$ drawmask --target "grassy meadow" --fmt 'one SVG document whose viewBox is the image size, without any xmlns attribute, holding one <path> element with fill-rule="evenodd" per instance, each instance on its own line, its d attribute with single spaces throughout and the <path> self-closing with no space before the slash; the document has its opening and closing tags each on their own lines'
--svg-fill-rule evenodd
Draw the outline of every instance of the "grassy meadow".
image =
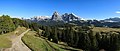
<svg viewBox="0 0 120 51">
<path fill-rule="evenodd" d="M 26 31 L 26 28 L 22 27 L 18 27 L 15 31 L 4 34 L 0 35 L 0 48 L 7 48 L 11 47 L 12 43 L 11 40 L 15 38 L 15 37 L 19 35 L 23 32 Z"/>
<path fill-rule="evenodd" d="M 82 51 L 80 49 L 76 49 L 68 46 L 67 47 L 62 45 L 57 44 L 49 41 L 44 38 L 44 39 L 36 36 L 35 37 L 36 33 L 35 31 L 29 31 L 26 35 L 25 33 L 25 37 L 24 35 L 22 39 L 23 41 L 31 50 L 36 51 L 66 51 L 75 50 Z"/>
</svg>

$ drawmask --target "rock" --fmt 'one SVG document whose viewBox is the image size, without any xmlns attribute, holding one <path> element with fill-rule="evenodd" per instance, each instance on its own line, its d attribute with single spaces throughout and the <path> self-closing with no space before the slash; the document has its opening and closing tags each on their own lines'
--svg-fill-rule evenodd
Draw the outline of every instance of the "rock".
<svg viewBox="0 0 120 51">
<path fill-rule="evenodd" d="M 72 21 L 76 21 L 80 19 L 79 17 L 72 13 L 70 14 L 66 13 L 62 15 L 62 19 L 66 22 Z"/>
<path fill-rule="evenodd" d="M 62 21 L 63 20 L 61 16 L 60 16 L 58 12 L 55 11 L 52 16 L 51 20 L 56 21 Z"/>
</svg>

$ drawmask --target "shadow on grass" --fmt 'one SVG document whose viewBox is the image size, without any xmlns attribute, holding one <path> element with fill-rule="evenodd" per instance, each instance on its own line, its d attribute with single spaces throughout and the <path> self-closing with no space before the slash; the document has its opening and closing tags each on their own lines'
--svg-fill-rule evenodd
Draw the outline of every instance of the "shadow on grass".
<svg viewBox="0 0 120 51">
<path fill-rule="evenodd" d="M 74 51 L 78 51 L 80 50 L 72 49 L 67 48 L 59 47 L 66 50 Z"/>
<path fill-rule="evenodd" d="M 59 48 L 60 48 L 71 51 L 82 51 L 79 49 L 70 48 L 68 45 L 62 44 L 58 44 L 64 46 L 64 47 L 59 46 Z"/>
</svg>

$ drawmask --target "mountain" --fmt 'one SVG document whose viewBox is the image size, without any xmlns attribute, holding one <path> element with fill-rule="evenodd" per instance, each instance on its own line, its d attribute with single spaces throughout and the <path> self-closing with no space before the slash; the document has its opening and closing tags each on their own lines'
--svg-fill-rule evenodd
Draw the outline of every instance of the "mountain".
<svg viewBox="0 0 120 51">
<path fill-rule="evenodd" d="M 70 14 L 66 13 L 62 15 L 62 19 L 66 22 L 72 21 L 76 21 L 80 20 L 80 18 L 74 14 L 72 13 Z"/>
<path fill-rule="evenodd" d="M 74 14 L 72 13 L 68 14 L 70 13 L 66 13 L 62 15 L 59 15 L 59 13 L 55 11 L 52 16 L 36 16 L 32 18 L 31 19 L 31 20 L 36 22 L 37 21 L 62 21 L 67 22 L 72 21 L 76 21 L 80 20 L 80 18 Z"/>
<path fill-rule="evenodd" d="M 115 17 L 113 18 L 106 19 L 103 21 L 108 22 L 120 22 L 120 18 L 119 17 Z"/>
<path fill-rule="evenodd" d="M 117 17 L 105 19 L 103 20 L 98 21 L 100 20 L 83 20 L 79 17 L 72 13 L 66 13 L 61 15 L 57 12 L 55 11 L 52 16 L 36 16 L 26 21 L 30 22 L 30 21 L 39 23 L 39 24 L 48 26 L 51 25 L 49 26 L 58 25 L 62 25 L 66 23 L 72 24 L 71 23 L 76 25 L 83 26 L 83 25 L 90 26 L 91 24 L 98 27 L 120 27 L 120 18 Z"/>
<path fill-rule="evenodd" d="M 49 20 L 50 18 L 50 16 L 36 16 L 32 18 L 31 19 L 31 20 L 36 21 L 40 21 Z"/>
<path fill-rule="evenodd" d="M 55 11 L 52 16 L 51 20 L 56 21 L 62 21 L 63 20 L 61 16 L 60 16 L 58 12 Z"/>
</svg>

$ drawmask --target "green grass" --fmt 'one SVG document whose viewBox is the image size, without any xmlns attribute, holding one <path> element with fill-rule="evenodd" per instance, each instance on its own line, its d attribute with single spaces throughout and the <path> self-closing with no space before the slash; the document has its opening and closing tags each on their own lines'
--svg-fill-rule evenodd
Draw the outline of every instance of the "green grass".
<svg viewBox="0 0 120 51">
<path fill-rule="evenodd" d="M 57 44 L 49 41 L 39 37 L 34 36 L 36 35 L 36 32 L 32 31 L 30 31 L 22 37 L 23 42 L 32 50 L 35 51 L 55 51 L 53 50 L 58 51 L 66 51 L 75 50 L 79 50 L 80 51 L 80 49 L 76 49 L 71 47 L 66 46 L 68 47 L 66 47 L 62 45 Z M 47 41 L 47 42 L 46 43 L 46 41 Z"/>
<path fill-rule="evenodd" d="M 31 50 L 36 51 L 53 51 L 53 49 L 49 46 L 45 40 L 39 38 L 34 36 L 35 34 L 35 32 L 31 31 L 28 32 L 28 33 L 24 35 L 22 39 L 23 41 Z"/>
<path fill-rule="evenodd" d="M 99 27 L 94 27 L 92 30 L 96 32 L 105 32 L 116 31 L 120 32 L 120 29 L 116 28 L 111 28 Z"/>
<path fill-rule="evenodd" d="M 19 35 L 25 31 L 28 30 L 24 27 L 19 27 L 14 31 L 15 35 Z"/>
<path fill-rule="evenodd" d="M 82 49 L 78 49 L 68 46 L 58 44 L 48 41 L 50 44 L 51 45 L 58 51 L 82 51 Z"/>
<path fill-rule="evenodd" d="M 60 48 L 59 45 L 52 42 L 50 42 L 48 41 L 51 46 L 57 50 L 55 51 L 65 51 L 65 49 Z"/>
<path fill-rule="evenodd" d="M 11 47 L 11 41 L 9 39 L 4 36 L 0 36 L 0 48 L 7 48 Z"/>
<path fill-rule="evenodd" d="M 0 35 L 0 48 L 10 48 L 12 45 L 12 41 L 11 40 L 15 38 L 15 37 L 19 35 L 27 29 L 23 27 L 18 27 L 15 31 L 4 34 Z M 17 30 L 17 34 L 16 32 Z"/>
</svg>

